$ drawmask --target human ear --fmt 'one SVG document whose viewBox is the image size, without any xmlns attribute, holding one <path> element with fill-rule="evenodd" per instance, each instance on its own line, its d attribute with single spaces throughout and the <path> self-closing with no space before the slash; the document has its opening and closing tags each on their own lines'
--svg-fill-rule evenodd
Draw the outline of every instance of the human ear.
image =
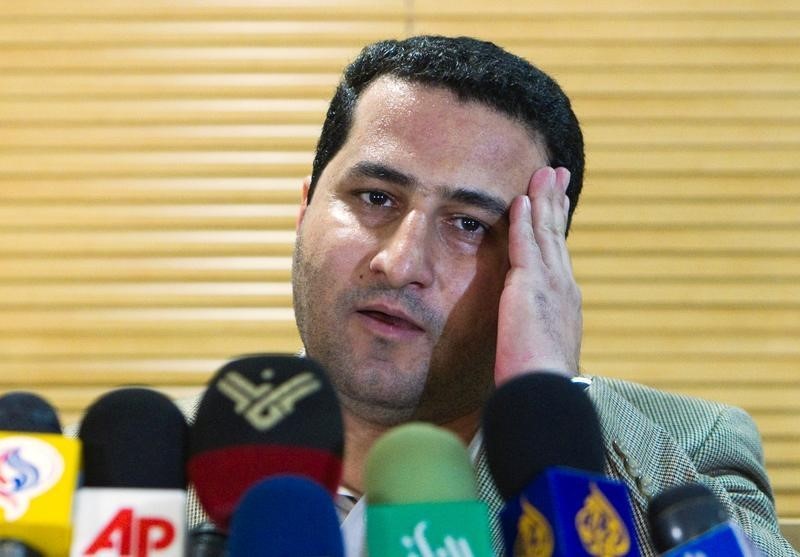
<svg viewBox="0 0 800 557">
<path fill-rule="evenodd" d="M 309 175 L 304 178 L 302 186 L 301 197 L 301 201 L 297 218 L 296 223 L 296 228 L 298 230 L 304 218 L 305 214 L 308 204 L 308 196 L 310 188 L 311 176 Z"/>
</svg>

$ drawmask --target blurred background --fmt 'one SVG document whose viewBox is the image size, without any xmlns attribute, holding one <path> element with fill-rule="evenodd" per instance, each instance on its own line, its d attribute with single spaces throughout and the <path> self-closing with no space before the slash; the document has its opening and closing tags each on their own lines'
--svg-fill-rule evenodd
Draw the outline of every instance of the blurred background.
<svg viewBox="0 0 800 557">
<path fill-rule="evenodd" d="M 554 75 L 571 97 L 586 134 L 588 167 L 583 197 L 569 241 L 585 302 L 583 370 L 743 406 L 754 416 L 763 434 L 766 457 L 781 517 L 800 517 L 800 96 L 800 4 L 794 0 L 576 0 L 546 1 L 410 0 L 138 0 L 3 2 L 0 18 L 0 390 L 32 389 L 56 404 L 65 422 L 75 421 L 90 402 L 113 386 L 135 383 L 153 385 L 174 396 L 194 395 L 225 360 L 240 353 L 297 350 L 300 346 L 291 308 L 290 262 L 301 179 L 308 174 L 324 110 L 343 67 L 367 42 L 421 33 L 468 34 L 495 41 Z"/>
</svg>

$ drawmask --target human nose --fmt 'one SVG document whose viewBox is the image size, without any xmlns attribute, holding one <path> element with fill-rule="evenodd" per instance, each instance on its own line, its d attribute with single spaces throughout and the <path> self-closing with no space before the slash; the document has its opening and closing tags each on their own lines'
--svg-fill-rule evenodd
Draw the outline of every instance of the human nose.
<svg viewBox="0 0 800 557">
<path fill-rule="evenodd" d="M 389 285 L 394 288 L 400 288 L 412 284 L 421 287 L 427 287 L 432 283 L 434 274 L 431 258 L 431 249 L 427 223 L 424 215 L 410 211 L 386 237 L 375 256 L 370 261 L 370 271 L 384 275 Z"/>
</svg>

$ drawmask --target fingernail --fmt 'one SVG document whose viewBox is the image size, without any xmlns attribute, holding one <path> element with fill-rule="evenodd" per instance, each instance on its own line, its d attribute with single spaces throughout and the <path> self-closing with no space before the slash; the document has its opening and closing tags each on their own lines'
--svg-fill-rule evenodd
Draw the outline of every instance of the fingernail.
<svg viewBox="0 0 800 557">
<path fill-rule="evenodd" d="M 565 168 L 564 171 L 565 176 L 563 186 L 563 191 L 566 192 L 568 188 L 571 178 L 571 174 L 568 169 Z"/>
</svg>

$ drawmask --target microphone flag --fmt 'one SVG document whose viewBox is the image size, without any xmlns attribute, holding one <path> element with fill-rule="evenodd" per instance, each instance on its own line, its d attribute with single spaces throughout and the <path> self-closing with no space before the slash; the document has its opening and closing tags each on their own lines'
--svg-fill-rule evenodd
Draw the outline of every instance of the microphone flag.
<svg viewBox="0 0 800 557">
<path fill-rule="evenodd" d="M 71 536 L 71 517 L 73 496 L 77 485 L 81 454 L 80 444 L 77 440 L 66 438 L 59 434 L 47 433 L 38 434 L 9 431 L 0 431 L 0 540 L 19 540 L 48 555 L 66 555 L 69 551 Z"/>
<path fill-rule="evenodd" d="M 514 556 L 539 555 L 543 556 L 596 557 L 631 557 L 639 555 L 630 505 L 624 484 L 600 475 L 563 467 L 552 467 L 544 471 L 516 497 L 509 500 L 500 512 L 500 522 L 507 548 L 514 548 Z"/>
</svg>

